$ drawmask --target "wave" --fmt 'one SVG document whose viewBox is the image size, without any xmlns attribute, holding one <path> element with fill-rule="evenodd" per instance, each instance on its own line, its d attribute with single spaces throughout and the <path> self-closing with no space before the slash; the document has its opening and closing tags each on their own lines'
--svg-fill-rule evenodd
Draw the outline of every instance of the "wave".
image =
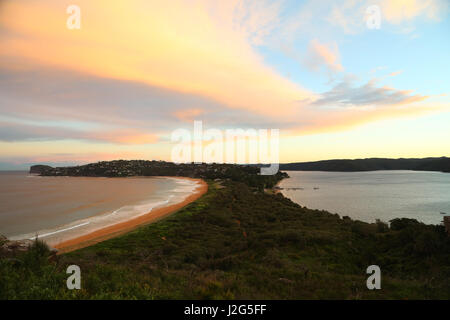
<svg viewBox="0 0 450 320">
<path fill-rule="evenodd" d="M 128 221 L 151 213 L 155 209 L 184 201 L 187 197 L 193 193 L 198 186 L 198 182 L 188 180 L 187 183 L 177 178 L 177 183 L 175 188 L 169 191 L 171 193 L 162 200 L 157 200 L 153 199 L 148 201 L 144 201 L 134 204 L 124 206 L 114 210 L 79 220 L 51 229 L 40 230 L 35 232 L 11 237 L 11 240 L 30 239 L 32 240 L 38 238 L 43 240 L 50 245 L 53 245 L 97 231 L 97 230 L 109 227 L 119 223 Z"/>
<path fill-rule="evenodd" d="M 33 240 L 35 239 L 44 237 L 56 234 L 62 232 L 70 230 L 83 226 L 87 225 L 91 222 L 86 222 L 84 223 L 70 227 L 63 229 L 62 229 L 52 232 L 44 234 L 36 234 L 34 237 L 30 238 L 29 239 L 29 240 Z"/>
</svg>

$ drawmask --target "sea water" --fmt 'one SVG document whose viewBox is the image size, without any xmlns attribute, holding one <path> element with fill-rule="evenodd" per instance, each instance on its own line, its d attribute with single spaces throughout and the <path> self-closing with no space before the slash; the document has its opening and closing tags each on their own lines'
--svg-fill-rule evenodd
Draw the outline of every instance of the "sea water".
<svg viewBox="0 0 450 320">
<path fill-rule="evenodd" d="M 290 178 L 282 181 L 279 186 L 283 188 L 282 193 L 287 197 L 301 205 L 313 209 L 320 209 L 368 222 L 373 222 L 377 219 L 387 222 L 395 218 L 411 218 L 429 224 L 440 224 L 444 218 L 441 212 L 450 214 L 450 173 L 415 171 L 404 171 L 342 172 L 288 171 Z"/>
<path fill-rule="evenodd" d="M 150 213 L 156 208 L 181 202 L 191 194 L 198 186 L 197 181 L 166 177 L 139 177 L 117 178 L 89 177 L 43 177 L 22 172 L 0 172 L 0 233 L 11 239 L 32 239 L 36 236 L 50 244 L 55 244 L 122 222 Z"/>
</svg>

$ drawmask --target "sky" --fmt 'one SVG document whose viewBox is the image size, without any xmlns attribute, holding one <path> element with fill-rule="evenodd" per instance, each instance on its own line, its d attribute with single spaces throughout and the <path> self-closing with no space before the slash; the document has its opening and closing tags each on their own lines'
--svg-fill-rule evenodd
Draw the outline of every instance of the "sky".
<svg viewBox="0 0 450 320">
<path fill-rule="evenodd" d="M 289 162 L 344 158 L 390 157 L 431 157 L 450 156 L 450 0 L 303 0 L 226 0 L 177 0 L 163 1 L 141 0 L 106 1 L 76 0 L 0 0 L 0 170 L 25 169 L 31 164 L 68 165 L 115 159 L 144 159 L 169 160 L 175 143 L 170 135 L 180 127 L 192 131 L 194 120 L 203 121 L 203 128 L 279 129 L 280 134 L 279 162 Z M 80 8 L 78 21 L 75 11 L 68 10 L 72 4 Z M 80 28 L 69 28 L 78 22 Z"/>
</svg>

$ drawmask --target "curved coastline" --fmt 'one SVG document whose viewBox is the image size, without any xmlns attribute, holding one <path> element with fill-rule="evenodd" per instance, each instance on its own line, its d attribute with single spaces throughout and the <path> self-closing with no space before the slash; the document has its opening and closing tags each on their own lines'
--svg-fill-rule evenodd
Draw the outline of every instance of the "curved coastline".
<svg viewBox="0 0 450 320">
<path fill-rule="evenodd" d="M 65 253 L 93 245 L 100 242 L 113 238 L 133 230 L 141 226 L 155 222 L 170 215 L 196 200 L 206 193 L 208 189 L 208 185 L 204 180 L 185 177 L 164 177 L 167 178 L 172 178 L 195 181 L 198 185 L 194 191 L 182 201 L 171 205 L 156 208 L 149 213 L 103 228 L 99 229 L 87 234 L 61 242 L 53 246 L 54 248 L 58 249 L 58 253 Z"/>
</svg>

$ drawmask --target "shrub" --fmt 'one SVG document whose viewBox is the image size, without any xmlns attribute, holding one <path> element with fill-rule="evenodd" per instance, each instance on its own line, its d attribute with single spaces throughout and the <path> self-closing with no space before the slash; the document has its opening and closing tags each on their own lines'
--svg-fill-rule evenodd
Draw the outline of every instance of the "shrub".
<svg viewBox="0 0 450 320">
<path fill-rule="evenodd" d="M 395 218 L 397 219 L 390 220 L 391 228 L 393 230 L 401 230 L 410 227 L 419 225 L 422 223 L 419 223 L 416 219 L 402 218 Z"/>
<path fill-rule="evenodd" d="M 378 219 L 376 219 L 377 231 L 379 233 L 385 233 L 389 231 L 389 227 L 388 224 Z"/>
</svg>

